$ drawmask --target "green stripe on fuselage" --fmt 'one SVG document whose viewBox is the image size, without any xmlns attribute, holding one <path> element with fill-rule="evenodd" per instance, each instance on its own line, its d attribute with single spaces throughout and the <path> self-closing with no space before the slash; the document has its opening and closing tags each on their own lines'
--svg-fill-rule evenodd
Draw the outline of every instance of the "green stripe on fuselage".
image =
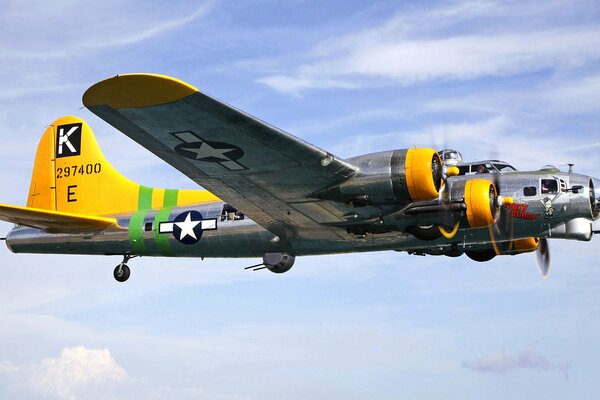
<svg viewBox="0 0 600 400">
<path fill-rule="evenodd" d="M 144 243 L 143 237 L 144 227 L 144 221 L 147 211 L 139 211 L 134 213 L 131 217 L 129 224 L 129 239 L 132 246 L 133 252 L 137 255 L 147 255 L 148 253 Z"/>
<path fill-rule="evenodd" d="M 150 210 L 152 207 L 152 198 L 153 190 L 154 189 L 143 186 L 140 185 L 139 191 L 138 204 L 138 211 L 146 210 Z"/>
<path fill-rule="evenodd" d="M 159 233 L 159 227 L 161 222 L 168 222 L 171 210 L 171 208 L 166 208 L 158 211 L 155 217 L 153 228 L 154 233 L 154 237 L 156 246 L 160 252 L 164 256 L 175 256 L 171 246 L 170 239 L 172 235 L 169 233 Z"/>
<path fill-rule="evenodd" d="M 163 203 L 165 208 L 172 208 L 177 206 L 178 196 L 179 190 L 166 189 L 164 195 L 164 201 Z"/>
<path fill-rule="evenodd" d="M 171 234 L 163 234 L 159 233 L 159 227 L 161 222 L 167 222 L 173 207 L 177 207 L 178 194 L 179 190 L 165 190 L 163 203 L 165 208 L 162 209 L 157 212 L 153 226 L 155 243 L 158 249 L 163 256 L 175 256 L 171 245 L 170 238 Z"/>
<path fill-rule="evenodd" d="M 138 196 L 138 211 L 131 216 L 129 224 L 129 237 L 134 253 L 138 255 L 147 255 L 148 252 L 144 243 L 143 235 L 144 231 L 144 221 L 147 211 L 152 208 L 152 197 L 153 189 L 140 185 Z"/>
</svg>

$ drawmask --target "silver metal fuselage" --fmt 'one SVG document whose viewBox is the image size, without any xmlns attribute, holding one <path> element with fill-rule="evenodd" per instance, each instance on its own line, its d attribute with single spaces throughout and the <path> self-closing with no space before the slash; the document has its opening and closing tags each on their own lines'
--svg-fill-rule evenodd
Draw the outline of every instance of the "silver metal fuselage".
<svg viewBox="0 0 600 400">
<path fill-rule="evenodd" d="M 206 203 L 188 207 L 174 208 L 167 212 L 158 210 L 144 211 L 142 217 L 117 216 L 119 225 L 127 230 L 107 231 L 85 234 L 50 234 L 34 228 L 18 226 L 9 232 L 6 242 L 10 250 L 17 253 L 114 255 L 133 254 L 148 256 L 203 257 L 261 257 L 264 253 L 285 252 L 296 255 L 306 255 L 391 250 L 433 254 L 443 254 L 451 249 L 474 250 L 489 248 L 491 243 L 531 237 L 566 238 L 588 241 L 591 237 L 591 222 L 594 218 L 591 201 L 600 202 L 600 181 L 583 175 L 552 170 L 505 173 L 498 178 L 500 195 L 513 197 L 515 204 L 503 211 L 511 214 L 511 228 L 495 238 L 488 228 L 469 229 L 464 217 L 455 212 L 455 220 L 460 221 L 460 231 L 451 239 L 420 240 L 405 231 L 408 226 L 421 226 L 439 223 L 442 212 L 435 212 L 413 215 L 403 213 L 410 206 L 404 206 L 392 212 L 387 209 L 380 217 L 379 223 L 389 227 L 381 232 L 362 235 L 347 234 L 347 240 L 326 240 L 318 238 L 280 238 L 246 217 L 242 219 L 229 219 L 222 213 L 224 202 Z M 183 244 L 172 234 L 159 233 L 160 223 L 173 221 L 176 217 L 192 210 L 200 213 L 204 219 L 217 219 L 216 229 L 203 231 L 200 240 L 193 244 Z M 452 201 L 462 201 L 464 182 L 474 176 L 457 176 L 448 178 L 446 190 L 442 191 Z M 541 179 L 556 179 L 561 184 L 558 193 L 541 193 Z M 524 190 L 527 186 L 537 188 L 536 195 L 525 195 Z M 492 174 L 481 174 L 481 178 L 493 180 Z M 553 212 L 548 214 L 548 198 Z M 438 200 L 421 204 L 440 204 Z M 596 189 L 589 191 L 592 180 Z M 578 191 L 567 190 L 581 185 Z"/>
</svg>

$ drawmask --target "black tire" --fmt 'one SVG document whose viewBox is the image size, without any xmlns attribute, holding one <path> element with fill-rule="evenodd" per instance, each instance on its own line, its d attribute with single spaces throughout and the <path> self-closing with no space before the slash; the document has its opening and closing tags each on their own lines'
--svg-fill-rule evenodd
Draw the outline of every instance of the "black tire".
<svg viewBox="0 0 600 400">
<path fill-rule="evenodd" d="M 471 259 L 477 262 L 485 262 L 489 261 L 495 257 L 496 253 L 494 249 L 488 249 L 490 250 L 476 251 L 466 251 L 465 254 Z"/>
<path fill-rule="evenodd" d="M 463 255 L 463 252 L 459 250 L 451 250 L 443 254 L 446 256 L 451 257 L 459 257 Z"/>
<path fill-rule="evenodd" d="M 405 230 L 417 238 L 421 240 L 429 241 L 437 239 L 443 236 L 439 229 L 437 224 L 432 225 L 422 226 L 421 225 L 409 226 Z M 452 231 L 454 226 L 448 226 L 444 224 L 439 224 L 447 231 Z"/>
<path fill-rule="evenodd" d="M 427 226 L 410 226 L 406 228 L 406 231 L 414 236 L 418 239 L 428 241 L 437 239 L 441 237 L 442 235 L 437 226 L 438 225 L 431 225 Z"/>
<path fill-rule="evenodd" d="M 130 276 L 131 272 L 129 267 L 125 264 L 119 264 L 114 270 L 113 275 L 115 279 L 119 282 L 124 282 L 128 280 Z"/>
</svg>

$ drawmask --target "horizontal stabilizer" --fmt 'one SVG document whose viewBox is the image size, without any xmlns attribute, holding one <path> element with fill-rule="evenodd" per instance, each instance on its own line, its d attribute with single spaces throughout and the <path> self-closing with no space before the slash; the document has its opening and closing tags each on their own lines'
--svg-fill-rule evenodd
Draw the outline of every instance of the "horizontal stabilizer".
<svg viewBox="0 0 600 400">
<path fill-rule="evenodd" d="M 117 230 L 121 230 L 126 229 L 119 226 L 115 218 L 108 218 L 75 214 L 24 207 L 0 204 L 0 220 L 11 222 L 20 225 L 26 226 L 43 230 L 49 233 L 85 233 L 96 232 L 111 228 Z"/>
</svg>

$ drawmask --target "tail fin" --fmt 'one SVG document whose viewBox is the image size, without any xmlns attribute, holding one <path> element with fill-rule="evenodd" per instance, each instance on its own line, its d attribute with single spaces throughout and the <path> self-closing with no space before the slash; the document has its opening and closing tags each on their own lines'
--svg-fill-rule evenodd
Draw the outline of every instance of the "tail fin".
<svg viewBox="0 0 600 400">
<path fill-rule="evenodd" d="M 53 122 L 46 130 L 38 146 L 27 204 L 27 207 L 48 210 L 89 215 L 113 215 L 128 214 L 136 211 L 186 205 L 218 200 L 215 196 L 204 190 L 171 190 L 147 188 L 131 181 L 124 177 L 109 164 L 104 157 L 88 124 L 81 119 L 71 116 L 64 116 Z"/>
</svg>

